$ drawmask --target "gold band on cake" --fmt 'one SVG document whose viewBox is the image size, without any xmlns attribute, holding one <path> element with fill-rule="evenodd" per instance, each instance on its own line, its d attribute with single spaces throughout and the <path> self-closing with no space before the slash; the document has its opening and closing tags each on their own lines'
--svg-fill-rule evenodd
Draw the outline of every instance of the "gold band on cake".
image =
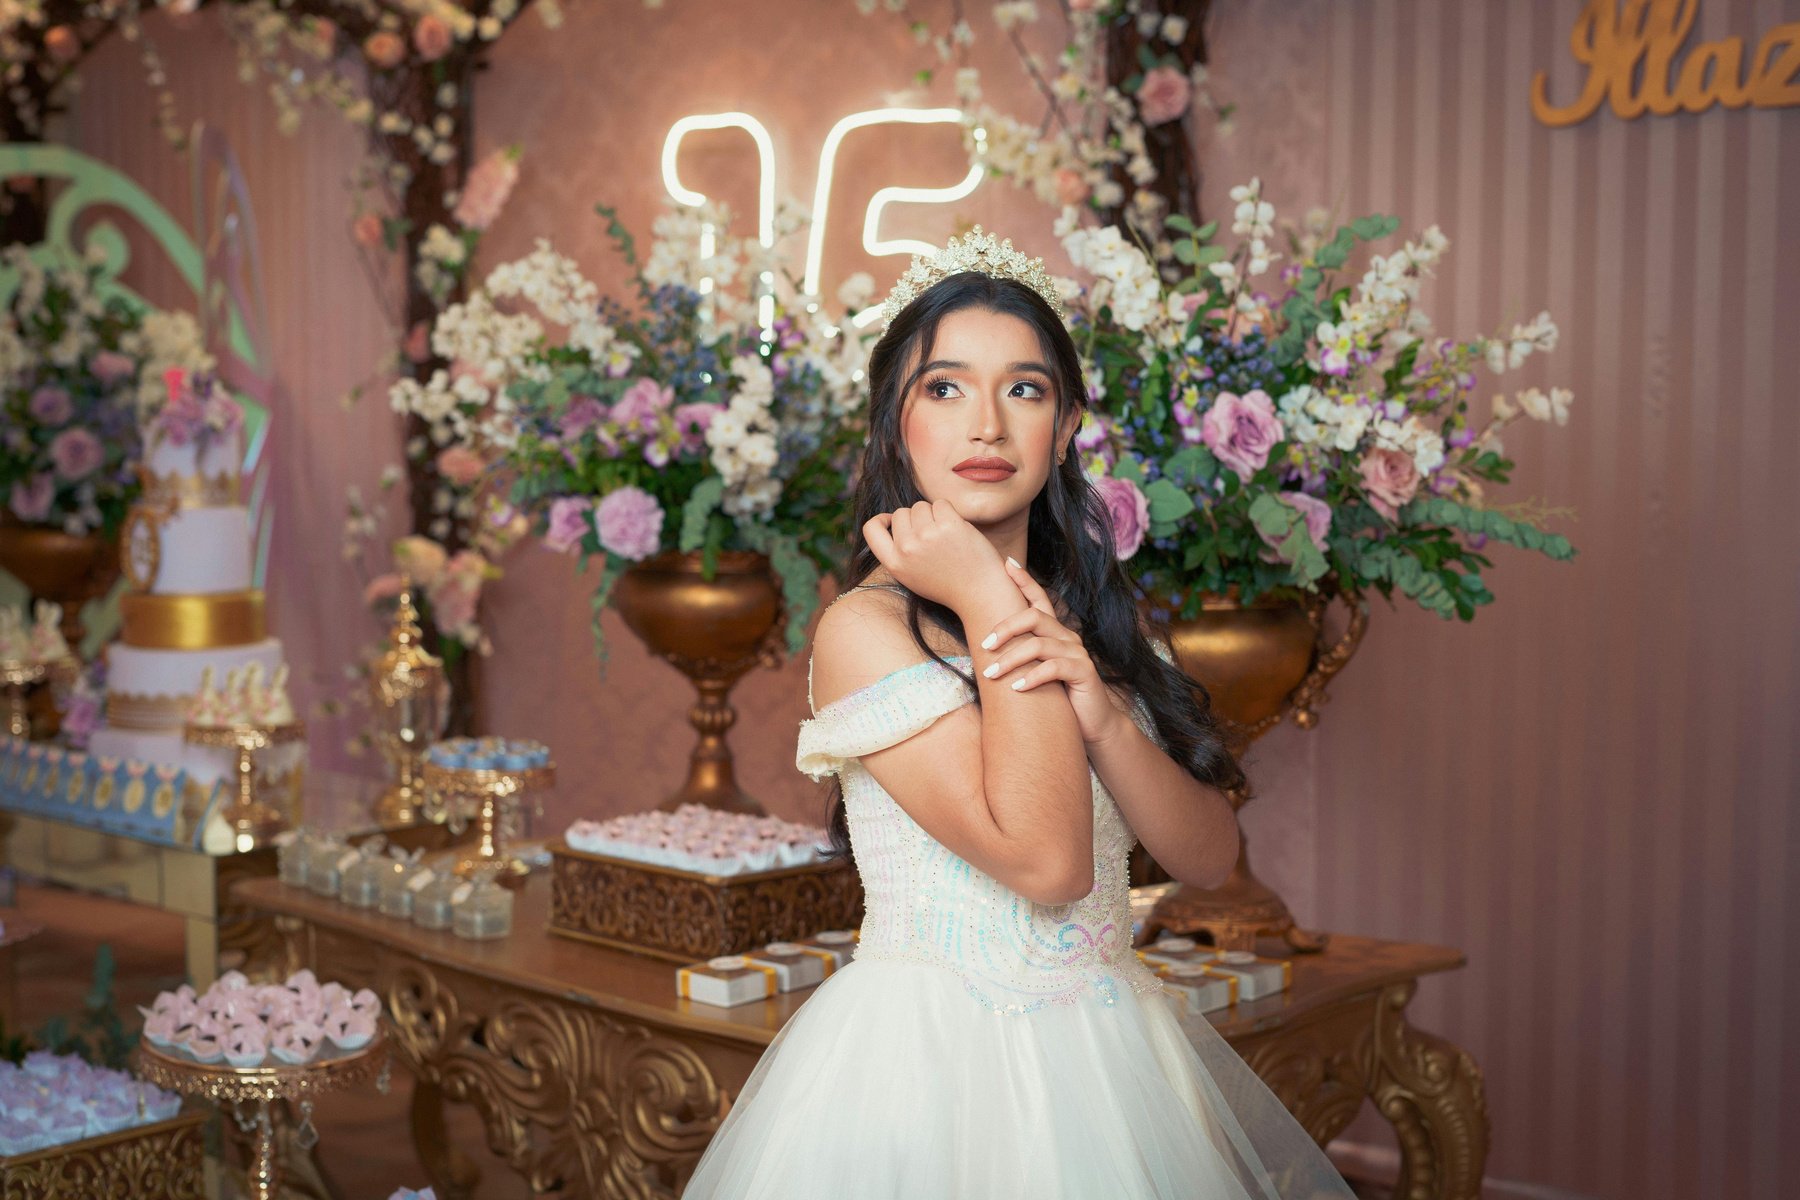
<svg viewBox="0 0 1800 1200">
<path fill-rule="evenodd" d="M 149 732 L 163 732 L 180 729 L 185 719 L 186 698 L 178 696 L 137 694 L 109 691 L 106 697 L 105 712 L 107 725 L 112 728 Z"/>
<path fill-rule="evenodd" d="M 140 502 L 148 506 L 174 511 L 186 508 L 233 506 L 241 503 L 242 484 L 240 472 L 226 471 L 208 476 L 180 473 L 160 474 L 140 466 L 139 475 L 142 486 Z"/>
<path fill-rule="evenodd" d="M 256 643 L 267 637 L 263 593 L 259 588 L 234 592 L 210 594 L 126 594 L 120 597 L 123 640 L 127 645 L 149 649 L 207 649 Z"/>
</svg>

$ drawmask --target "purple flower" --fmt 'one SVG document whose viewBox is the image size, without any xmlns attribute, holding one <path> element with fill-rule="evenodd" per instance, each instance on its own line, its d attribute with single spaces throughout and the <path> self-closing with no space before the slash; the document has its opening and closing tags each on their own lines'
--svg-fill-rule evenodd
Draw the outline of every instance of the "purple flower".
<svg viewBox="0 0 1800 1200">
<path fill-rule="evenodd" d="M 54 480 L 49 472 L 40 472 L 28 481 L 17 481 L 12 486 L 9 501 L 10 508 L 19 520 L 29 523 L 39 523 L 47 519 L 55 493 Z"/>
<path fill-rule="evenodd" d="M 32 417 L 42 425 L 53 427 L 66 424 L 73 415 L 73 407 L 68 391 L 52 384 L 37 389 L 32 393 L 29 403 L 29 410 Z"/>
<path fill-rule="evenodd" d="M 1324 552 L 1332 518 L 1331 509 L 1325 501 L 1302 492 L 1281 492 L 1278 498 L 1297 510 L 1303 518 L 1305 527 L 1310 539 L 1319 551 Z M 1277 552 L 1278 543 L 1259 528 L 1257 533 L 1271 548 L 1262 552 L 1261 559 L 1270 563 L 1288 561 Z"/>
<path fill-rule="evenodd" d="M 1138 550 L 1150 523 L 1147 499 L 1137 485 L 1129 480 L 1115 477 L 1103 477 L 1093 482 L 1105 505 L 1115 544 L 1115 555 L 1120 560 L 1130 559 Z"/>
<path fill-rule="evenodd" d="M 726 408 L 723 404 L 711 403 L 685 403 L 675 406 L 672 415 L 681 438 L 677 453 L 698 453 L 705 447 L 705 434 L 715 417 Z"/>
<path fill-rule="evenodd" d="M 1283 430 L 1274 413 L 1272 401 L 1264 391 L 1256 389 L 1241 397 L 1231 392 L 1220 392 L 1202 421 L 1202 440 L 1218 459 L 1245 481 L 1266 464 L 1270 451 L 1283 438 Z"/>
<path fill-rule="evenodd" d="M 608 551 L 633 561 L 641 560 L 658 551 L 665 513 L 653 496 L 635 486 L 626 486 L 609 493 L 595 506 L 594 525 L 601 544 Z"/>
<path fill-rule="evenodd" d="M 104 385 L 110 386 L 132 377 L 137 372 L 137 363 L 132 357 L 117 351 L 104 350 L 95 354 L 89 364 L 90 371 Z"/>
<path fill-rule="evenodd" d="M 587 429 L 601 423 L 606 414 L 598 399 L 590 396 L 582 396 L 576 398 L 567 408 L 559 419 L 559 432 L 564 439 L 574 439 Z"/>
<path fill-rule="evenodd" d="M 50 444 L 49 452 L 57 473 L 67 480 L 76 481 L 86 477 L 101 465 L 104 459 L 104 446 L 93 433 L 83 428 L 70 428 L 57 435 Z"/>
<path fill-rule="evenodd" d="M 544 537 L 544 543 L 549 549 L 561 553 L 570 552 L 579 544 L 588 526 L 588 510 L 591 506 L 591 501 L 583 497 L 561 497 L 552 501 L 549 512 L 547 532 Z"/>
</svg>

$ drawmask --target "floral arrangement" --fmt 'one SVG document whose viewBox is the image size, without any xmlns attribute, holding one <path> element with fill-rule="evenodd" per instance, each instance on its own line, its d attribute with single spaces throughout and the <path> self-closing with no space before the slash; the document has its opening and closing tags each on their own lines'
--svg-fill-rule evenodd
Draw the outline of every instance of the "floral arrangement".
<svg viewBox="0 0 1800 1200">
<path fill-rule="evenodd" d="M 1070 259 L 1092 279 L 1071 301 L 1075 337 L 1084 354 L 1094 403 L 1076 445 L 1106 499 L 1119 554 L 1149 593 L 1191 618 L 1205 593 L 1235 593 L 1246 603 L 1265 593 L 1401 593 L 1432 613 L 1466 620 L 1492 599 L 1480 572 L 1491 564 L 1481 551 L 1490 538 L 1564 560 L 1575 552 L 1566 538 L 1540 528 L 1558 509 L 1489 504 L 1486 487 L 1507 482 L 1512 468 L 1499 435 L 1522 416 L 1564 425 L 1572 398 L 1566 389 L 1529 387 L 1495 399 L 1485 422 L 1471 411 L 1483 372 L 1502 375 L 1557 344 L 1558 330 L 1547 311 L 1499 336 L 1437 338 L 1417 303 L 1420 286 L 1449 245 L 1435 226 L 1388 255 L 1375 255 L 1354 289 L 1333 280 L 1359 243 L 1386 238 L 1399 227 L 1393 217 L 1361 217 L 1326 237 L 1318 227 L 1290 237 L 1291 261 L 1274 249 L 1274 211 L 1255 181 L 1232 190 L 1234 246 L 1214 245 L 1215 225 L 1167 218 L 1182 277 L 1166 286 L 1144 248 L 1116 227 L 1086 228 L 1068 211 L 1058 227 Z"/>
<path fill-rule="evenodd" d="M 1158 141 L 1166 136 L 1186 138 L 1181 126 L 1191 116 L 1210 115 L 1221 133 L 1229 133 L 1232 108 L 1213 97 L 1206 66 L 1196 54 L 1202 33 L 1182 12 L 1165 11 L 1167 0 L 1069 0 L 1049 7 L 1062 20 L 1061 50 L 1048 61 L 1031 48 L 1024 35 L 1043 19 L 1037 0 L 995 0 L 986 6 L 993 25 L 1042 101 L 1043 113 L 1024 118 L 997 109 L 983 99 L 982 75 L 970 60 L 979 35 L 963 4 L 950 5 L 948 26 L 941 16 L 920 17 L 906 0 L 854 0 L 865 15 L 881 7 L 904 17 L 918 42 L 928 45 L 939 67 L 952 67 L 965 144 L 973 160 L 1053 207 L 1080 206 L 1084 212 L 1114 211 L 1144 239 L 1159 264 L 1171 260 L 1174 243 L 1161 234 L 1169 198 L 1155 186 L 1161 174 Z M 1107 46 L 1114 32 L 1128 29 L 1139 45 L 1133 70 L 1117 70 L 1117 83 L 1108 78 Z M 924 68 L 915 75 L 918 83 L 930 85 L 938 68 Z"/>
<path fill-rule="evenodd" d="M 496 267 L 464 302 L 445 308 L 432 329 L 432 349 L 451 364 L 424 383 L 402 379 L 390 392 L 395 409 L 423 417 L 439 454 L 486 465 L 551 549 L 605 560 L 592 601 L 594 638 L 603 665 L 607 656 L 598 617 L 621 573 L 664 549 L 700 553 L 707 574 L 723 549 L 765 552 L 784 590 L 789 648 L 801 646 L 821 573 L 840 567 L 852 473 L 862 443 L 861 345 L 847 330 L 819 316 L 817 300 L 784 305 L 772 292 L 778 268 L 770 248 L 724 234 L 730 215 L 721 209 L 672 210 L 658 219 L 650 256 L 640 264 L 631 237 L 604 206 L 612 240 L 632 273 L 633 305 L 606 297 L 544 239 L 528 257 Z"/>
<path fill-rule="evenodd" d="M 148 310 L 103 285 L 104 254 L 96 248 L 83 260 L 55 247 L 12 245 L 0 252 L 0 262 L 16 283 L 0 319 L 0 413 L 5 413 L 0 442 L 0 495 L 11 518 L 21 523 L 52 526 L 74 535 L 117 532 L 139 487 L 135 469 L 142 451 L 140 423 L 155 416 L 168 398 L 164 377 L 170 369 L 208 370 L 214 363 L 201 344 L 200 329 L 188 314 Z"/>
<path fill-rule="evenodd" d="M 389 560 L 378 573 L 369 567 L 370 549 L 387 523 L 385 505 L 378 499 L 373 506 L 365 504 L 358 489 L 351 488 L 344 530 L 344 557 L 357 565 L 364 581 L 363 598 L 366 605 L 385 616 L 409 580 L 422 621 L 437 629 L 445 659 L 452 661 L 471 651 L 484 656 L 492 654 L 492 641 L 479 622 L 480 603 L 484 587 L 504 574 L 498 562 L 530 529 L 525 516 L 492 500 L 483 511 L 477 498 L 465 498 L 468 511 L 481 514 L 468 521 L 470 544 L 453 552 L 435 538 L 412 534 L 388 542 Z M 486 464 L 458 465 L 461 456 L 473 456 L 465 447 L 449 447 L 439 459 L 450 458 L 450 467 L 439 466 L 449 476 L 471 469 L 478 474 Z M 380 487 L 385 494 L 404 478 L 400 468 L 391 466 L 382 476 Z"/>
<path fill-rule="evenodd" d="M 228 444 L 243 428 L 243 409 L 216 375 L 210 371 L 197 372 L 181 367 L 171 367 L 163 373 L 165 401 L 144 425 L 143 434 L 146 447 L 166 444 L 176 447 L 194 446 L 203 458 L 214 443 Z"/>
</svg>

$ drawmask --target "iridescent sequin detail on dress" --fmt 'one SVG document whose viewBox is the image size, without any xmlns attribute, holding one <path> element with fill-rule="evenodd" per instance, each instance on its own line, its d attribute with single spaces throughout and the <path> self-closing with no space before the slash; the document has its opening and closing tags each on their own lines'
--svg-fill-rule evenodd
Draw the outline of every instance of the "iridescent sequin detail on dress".
<svg viewBox="0 0 1800 1200">
<path fill-rule="evenodd" d="M 1091 766 L 1094 820 L 1094 887 L 1084 899 L 1060 906 L 1043 906 L 1023 897 L 946 849 L 921 828 L 858 761 L 859 756 L 902 742 L 975 698 L 975 688 L 954 670 L 929 660 L 898 670 L 826 706 L 801 724 L 796 765 L 816 781 L 837 772 L 841 783 L 856 861 L 865 890 L 866 910 L 855 958 L 919 960 L 955 971 L 973 997 L 996 1013 L 1019 1014 L 1092 995 L 1105 1005 L 1116 1003 L 1122 987 L 1141 993 L 1162 988 L 1132 950 L 1127 861 L 1136 837 Z M 1133 701 L 1133 720 L 1161 746 L 1142 701 Z M 971 658 L 955 655 L 947 661 L 966 670 Z"/>
</svg>

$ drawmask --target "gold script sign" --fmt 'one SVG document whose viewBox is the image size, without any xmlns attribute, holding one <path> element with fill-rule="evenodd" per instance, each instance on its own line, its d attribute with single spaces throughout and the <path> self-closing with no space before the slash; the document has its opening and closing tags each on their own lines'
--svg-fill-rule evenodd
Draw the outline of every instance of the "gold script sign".
<svg viewBox="0 0 1800 1200">
<path fill-rule="evenodd" d="M 1629 120 L 1650 113 L 1667 116 L 1681 110 L 1696 114 L 1716 104 L 1733 110 L 1745 107 L 1774 108 L 1800 104 L 1800 21 L 1774 26 L 1762 36 L 1747 74 L 1743 71 L 1744 39 L 1738 35 L 1700 44 L 1683 58 L 1683 48 L 1697 16 L 1698 0 L 1590 0 L 1570 32 L 1570 48 L 1575 59 L 1589 69 L 1580 98 L 1566 108 L 1552 108 L 1547 95 L 1547 73 L 1540 70 L 1532 79 L 1530 100 L 1534 117 L 1553 128 L 1575 124 L 1592 115 L 1606 98 L 1616 116 Z"/>
</svg>

